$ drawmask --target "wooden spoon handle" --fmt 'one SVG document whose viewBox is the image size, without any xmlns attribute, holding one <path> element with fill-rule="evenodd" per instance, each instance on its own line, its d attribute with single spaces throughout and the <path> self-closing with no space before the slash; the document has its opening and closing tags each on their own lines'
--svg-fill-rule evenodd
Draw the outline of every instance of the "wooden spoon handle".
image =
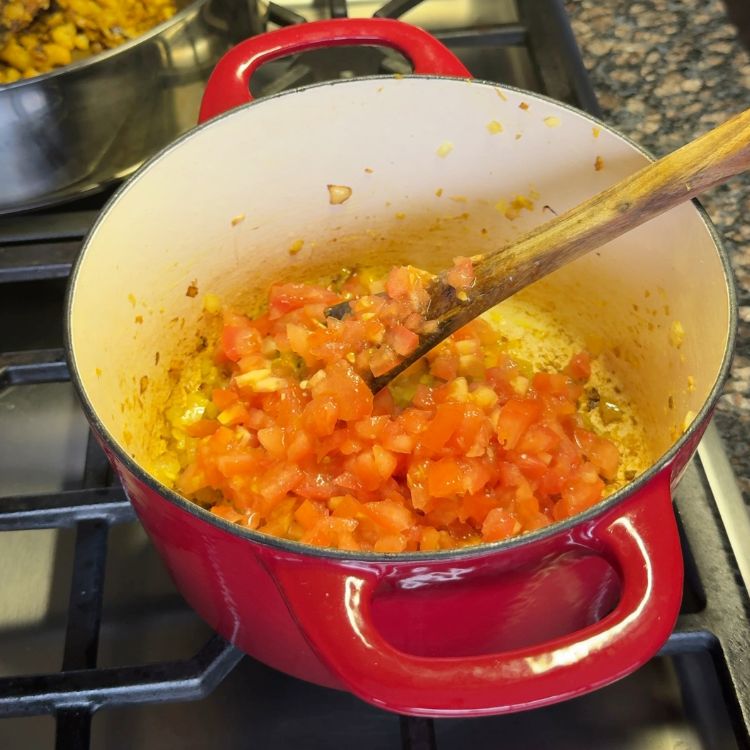
<svg viewBox="0 0 750 750">
<path fill-rule="evenodd" d="M 430 287 L 431 300 L 427 318 L 439 322 L 435 333 L 421 336 L 419 347 L 392 370 L 368 382 L 375 393 L 402 371 L 452 333 L 485 311 L 528 285 L 592 250 L 704 191 L 750 168 L 750 110 L 746 110 L 714 129 L 561 215 L 537 227 L 509 246 L 482 257 L 475 264 L 476 284 L 459 298 L 454 288 L 447 284 L 442 273 Z"/>
<path fill-rule="evenodd" d="M 452 293 L 442 294 L 430 310 L 430 318 L 450 317 L 449 308 L 459 307 L 454 330 L 523 287 L 673 207 L 745 170 L 750 169 L 750 110 L 746 110 L 719 126 L 554 219 L 536 228 L 509 247 L 485 256 L 475 264 L 477 282 L 463 307 Z"/>
</svg>

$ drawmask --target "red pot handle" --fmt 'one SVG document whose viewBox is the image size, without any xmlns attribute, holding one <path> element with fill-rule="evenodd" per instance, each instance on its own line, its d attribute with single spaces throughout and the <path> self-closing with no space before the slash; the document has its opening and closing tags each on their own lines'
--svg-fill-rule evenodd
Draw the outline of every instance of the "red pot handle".
<svg viewBox="0 0 750 750">
<path fill-rule="evenodd" d="M 203 122 L 228 110 L 252 101 L 249 86 L 250 77 L 262 64 L 287 55 L 317 48 L 357 44 L 364 45 L 375 44 L 392 48 L 402 53 L 412 63 L 415 74 L 432 74 L 470 78 L 471 75 L 458 58 L 433 36 L 418 27 L 395 20 L 374 18 L 358 19 L 350 18 L 311 22 L 283 28 L 252 37 L 235 46 L 220 59 L 210 77 L 201 104 L 199 122 Z"/>
<path fill-rule="evenodd" d="M 384 639 L 372 622 L 371 602 L 380 577 L 360 565 L 345 570 L 330 564 L 292 564 L 290 560 L 274 565 L 274 572 L 292 613 L 313 649 L 348 689 L 370 703 L 401 713 L 426 716 L 473 716 L 503 713 L 538 707 L 579 695 L 623 677 L 650 659 L 664 643 L 673 628 L 681 602 L 683 566 L 677 528 L 671 504 L 668 472 L 664 472 L 590 532 L 590 526 L 573 541 L 609 558 L 621 575 L 622 593 L 616 609 L 600 621 L 580 631 L 540 645 L 497 654 L 462 657 L 422 657 L 401 652 Z"/>
</svg>

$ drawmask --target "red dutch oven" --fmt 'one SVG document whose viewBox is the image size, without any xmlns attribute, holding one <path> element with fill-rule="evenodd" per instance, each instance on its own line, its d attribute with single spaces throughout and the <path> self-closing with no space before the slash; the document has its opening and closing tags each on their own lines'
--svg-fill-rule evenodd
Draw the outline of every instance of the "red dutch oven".
<svg viewBox="0 0 750 750">
<path fill-rule="evenodd" d="M 148 534 L 185 598 L 216 631 L 258 660 L 300 678 L 350 691 L 376 706 L 417 716 L 476 716 L 534 708 L 585 693 L 629 674 L 656 653 L 673 627 L 681 603 L 683 566 L 670 492 L 700 440 L 728 368 L 736 323 L 730 269 L 716 234 L 698 206 L 683 204 L 521 293 L 585 340 L 626 384 L 656 461 L 630 485 L 577 517 L 505 542 L 434 553 L 366 554 L 315 548 L 267 536 L 224 522 L 161 484 L 147 471 L 157 450 L 159 414 L 179 369 L 198 348 L 207 324 L 201 299 L 209 291 L 232 304 L 248 303 L 274 280 L 310 278 L 318 272 L 358 262 L 407 262 L 438 268 L 455 255 L 486 252 L 642 167 L 649 157 L 622 136 L 581 112 L 527 92 L 470 79 L 460 62 L 424 31 L 392 20 L 339 20 L 307 24 L 262 35 L 237 46 L 218 64 L 205 93 L 201 116 L 206 122 L 151 159 L 111 200 L 88 237 L 71 278 L 66 329 L 70 368 L 85 408 Z M 415 76 L 365 78 L 317 85 L 250 103 L 248 81 L 255 68 L 270 59 L 317 46 L 375 43 L 395 48 L 413 61 Z M 338 206 L 329 203 L 328 184 L 350 186 L 351 198 Z M 520 211 L 504 210 L 519 195 L 528 197 Z"/>
</svg>

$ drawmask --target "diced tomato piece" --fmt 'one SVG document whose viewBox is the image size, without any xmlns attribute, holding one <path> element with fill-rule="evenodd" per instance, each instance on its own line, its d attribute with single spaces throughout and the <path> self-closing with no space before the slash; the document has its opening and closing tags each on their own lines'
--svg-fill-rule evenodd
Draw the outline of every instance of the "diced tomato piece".
<svg viewBox="0 0 750 750">
<path fill-rule="evenodd" d="M 375 552 L 388 553 L 395 553 L 402 552 L 406 549 L 407 539 L 405 535 L 401 534 L 390 534 L 392 535 L 381 536 L 374 544 L 373 549 Z"/>
<path fill-rule="evenodd" d="M 488 464 L 484 460 L 470 459 L 462 461 L 462 467 L 463 483 L 465 491 L 473 494 L 478 492 L 489 482 L 492 477 L 492 472 Z"/>
<path fill-rule="evenodd" d="M 553 511 L 554 519 L 561 520 L 581 512 L 600 500 L 604 489 L 604 483 L 597 475 L 596 469 L 594 467 L 590 473 L 580 469 L 573 473 L 562 491 L 562 497 L 556 504 Z"/>
<path fill-rule="evenodd" d="M 307 428 L 315 435 L 319 437 L 330 435 L 334 432 L 338 418 L 338 405 L 334 397 L 324 397 L 316 398 L 308 403 L 303 412 L 302 419 Z"/>
<path fill-rule="evenodd" d="M 548 466 L 552 456 L 549 456 L 549 461 L 545 460 L 545 454 L 537 455 L 526 453 L 521 453 L 513 457 L 513 460 L 518 467 L 525 478 L 533 480 L 538 480 L 545 476 L 548 470 Z"/>
<path fill-rule="evenodd" d="M 374 445 L 372 449 L 373 458 L 378 472 L 382 480 L 387 480 L 393 473 L 396 468 L 398 461 L 394 454 L 378 445 Z"/>
<path fill-rule="evenodd" d="M 215 388 L 212 392 L 212 401 L 221 411 L 227 408 L 238 400 L 238 395 L 236 391 L 228 388 Z"/>
<path fill-rule="evenodd" d="M 465 257 L 457 257 L 453 259 L 453 266 L 446 274 L 446 282 L 451 286 L 460 291 L 469 289 L 474 284 L 475 276 L 473 265 L 471 258 Z"/>
<path fill-rule="evenodd" d="M 364 509 L 362 505 L 357 499 L 350 495 L 338 495 L 330 498 L 328 505 L 334 515 L 340 517 L 358 519 L 364 515 Z"/>
<path fill-rule="evenodd" d="M 354 460 L 352 464 L 352 472 L 357 480 L 361 483 L 362 487 L 367 490 L 374 490 L 379 487 L 383 479 L 378 468 L 373 452 L 371 450 L 359 453 L 354 456 Z"/>
<path fill-rule="evenodd" d="M 433 389 L 422 383 L 419 383 L 416 388 L 412 400 L 412 404 L 419 409 L 424 410 L 433 408 L 435 405 Z"/>
<path fill-rule="evenodd" d="M 400 324 L 396 324 L 390 331 L 387 340 L 394 351 L 400 356 L 405 357 L 412 353 L 419 346 L 419 336 L 411 330 Z"/>
<path fill-rule="evenodd" d="M 485 414 L 479 409 L 468 404 L 464 409 L 463 417 L 454 435 L 454 440 L 460 454 L 470 458 L 483 455 L 490 442 L 493 430 L 491 422 Z M 447 405 L 443 404 L 438 409 Z"/>
<path fill-rule="evenodd" d="M 192 437 L 204 437 L 213 434 L 220 424 L 215 420 L 201 419 L 185 427 L 185 431 Z"/>
<path fill-rule="evenodd" d="M 310 529 L 303 534 L 300 540 L 304 543 L 322 547 L 334 547 L 356 549 L 356 543 L 350 534 L 356 527 L 356 523 L 345 519 L 327 517 L 320 520 Z M 339 546 L 341 540 L 345 546 Z"/>
<path fill-rule="evenodd" d="M 224 476 L 230 477 L 242 474 L 250 475 L 257 471 L 259 466 L 259 461 L 256 455 L 252 453 L 244 452 L 246 453 L 236 453 L 220 456 L 215 459 L 216 466 Z"/>
<path fill-rule="evenodd" d="M 212 506 L 211 511 L 214 514 L 232 523 L 237 523 L 243 518 L 241 514 L 236 511 L 233 506 L 228 503 L 219 503 Z"/>
<path fill-rule="evenodd" d="M 503 461 L 497 464 L 497 472 L 503 486 L 510 487 L 520 487 L 524 482 L 524 477 L 518 465 L 509 461 Z"/>
<path fill-rule="evenodd" d="M 309 500 L 305 500 L 294 513 L 295 520 L 305 529 L 311 529 L 319 522 L 328 516 L 325 507 Z"/>
<path fill-rule="evenodd" d="M 389 422 L 386 427 L 382 436 L 381 441 L 384 448 L 393 452 L 403 454 L 408 454 L 412 453 L 415 447 L 415 440 L 413 436 L 409 435 L 402 431 L 398 423 Z"/>
<path fill-rule="evenodd" d="M 488 542 L 499 541 L 507 538 L 513 534 L 516 527 L 518 525 L 516 519 L 504 509 L 496 507 L 490 510 L 486 516 L 481 528 L 483 540 Z"/>
<path fill-rule="evenodd" d="M 465 405 L 458 403 L 448 402 L 439 405 L 436 410 L 434 418 L 429 423 L 426 429 L 419 437 L 419 444 L 425 449 L 431 452 L 435 452 L 441 449 L 461 426 L 465 415 Z"/>
<path fill-rule="evenodd" d="M 557 373 L 540 372 L 535 374 L 532 379 L 532 385 L 536 392 L 540 394 L 563 396 L 567 397 L 569 392 L 568 390 L 570 382 L 569 378 L 565 374 Z"/>
<path fill-rule="evenodd" d="M 459 512 L 459 519 L 465 522 L 470 519 L 476 527 L 480 527 L 490 510 L 497 507 L 497 498 L 485 493 L 468 494 L 463 500 Z"/>
<path fill-rule="evenodd" d="M 595 435 L 588 430 L 580 429 L 574 429 L 574 438 L 586 457 L 598 470 L 602 477 L 610 481 L 616 478 L 620 459 L 619 452 L 616 446 L 610 440 Z"/>
<path fill-rule="evenodd" d="M 516 448 L 519 453 L 532 454 L 548 453 L 554 450 L 560 441 L 560 436 L 556 433 L 548 426 L 544 424 L 532 424 L 523 434 L 516 444 Z"/>
<path fill-rule="evenodd" d="M 542 403 L 535 399 L 528 399 L 510 398 L 501 408 L 496 430 L 500 444 L 508 449 L 514 449 L 525 432 L 542 414 Z"/>
<path fill-rule="evenodd" d="M 401 361 L 401 357 L 388 345 L 382 345 L 379 349 L 375 350 L 370 356 L 369 365 L 372 374 L 377 377 L 389 371 L 398 365 Z"/>
<path fill-rule="evenodd" d="M 423 551 L 435 551 L 441 549 L 440 542 L 441 538 L 438 530 L 430 526 L 422 527 L 420 538 L 419 549 Z"/>
<path fill-rule="evenodd" d="M 275 426 L 268 427 L 258 430 L 257 435 L 259 441 L 265 450 L 275 458 L 282 458 L 286 455 L 284 436 L 284 430 L 282 427 Z"/>
<path fill-rule="evenodd" d="M 262 343 L 262 338 L 256 329 L 248 324 L 245 326 L 226 326 L 223 330 L 221 336 L 221 350 L 226 357 L 231 360 L 236 362 L 243 357 L 258 351 Z"/>
<path fill-rule="evenodd" d="M 372 414 L 378 416 L 385 416 L 392 415 L 395 410 L 395 403 L 393 397 L 389 388 L 382 389 L 374 396 Z"/>
<path fill-rule="evenodd" d="M 427 490 L 430 496 L 435 497 L 449 497 L 455 494 L 461 493 L 464 489 L 464 483 L 461 468 L 461 466 L 455 458 L 451 457 L 446 457 L 430 463 L 427 472 Z"/>
<path fill-rule="evenodd" d="M 274 320 L 291 311 L 301 308 L 306 305 L 320 303 L 326 306 L 332 305 L 338 301 L 338 295 L 322 287 L 301 283 L 286 283 L 272 286 L 269 295 L 269 320 Z"/>
<path fill-rule="evenodd" d="M 400 503 L 392 500 L 381 500 L 381 501 L 365 503 L 364 508 L 373 520 L 381 526 L 391 532 L 396 533 L 404 531 L 410 527 L 413 521 L 412 513 Z"/>
<path fill-rule="evenodd" d="M 320 472 L 312 471 L 304 471 L 302 480 L 295 488 L 295 493 L 301 497 L 325 501 L 337 493 L 337 488 L 331 476 Z"/>
<path fill-rule="evenodd" d="M 292 352 L 302 356 L 306 363 L 312 365 L 314 361 L 311 351 L 310 341 L 311 339 L 311 331 L 302 325 L 289 323 L 286 327 L 286 335 Z"/>
<path fill-rule="evenodd" d="M 261 409 L 255 408 L 247 408 L 247 417 L 244 424 L 250 429 L 259 430 L 265 427 L 271 426 L 275 423 L 271 416 L 265 413 Z"/>
<path fill-rule="evenodd" d="M 258 486 L 259 493 L 267 498 L 272 499 L 280 498 L 293 490 L 301 481 L 303 477 L 302 473 L 297 466 L 289 464 L 277 464 L 268 471 L 259 479 Z"/>
<path fill-rule="evenodd" d="M 413 285 L 408 268 L 404 267 L 395 267 L 389 272 L 386 283 L 386 291 L 389 297 L 395 299 L 407 297 Z"/>
<path fill-rule="evenodd" d="M 203 471 L 197 462 L 189 464 L 178 478 L 175 484 L 176 489 L 184 495 L 190 496 L 207 486 L 207 480 Z"/>
<path fill-rule="evenodd" d="M 540 512 L 539 501 L 533 494 L 528 491 L 528 485 L 517 489 L 513 505 L 516 516 L 524 529 L 528 529 L 529 525 L 535 522 Z"/>
<path fill-rule="evenodd" d="M 588 352 L 582 351 L 572 356 L 572 357 L 565 369 L 565 373 L 577 381 L 587 382 L 591 375 L 591 359 Z"/>
<path fill-rule="evenodd" d="M 428 523 L 442 529 L 446 529 L 460 522 L 459 517 L 460 504 L 458 498 L 438 498 L 434 500 L 429 510 L 426 514 L 425 519 Z"/>
<path fill-rule="evenodd" d="M 553 522 L 545 513 L 538 512 L 528 517 L 525 523 L 525 531 L 532 531 L 547 527 Z"/>
<path fill-rule="evenodd" d="M 430 362 L 430 373 L 436 377 L 446 381 L 451 381 L 457 377 L 458 373 L 458 358 L 454 355 L 446 354 L 437 357 Z"/>
<path fill-rule="evenodd" d="M 382 435 L 386 426 L 389 422 L 388 416 L 384 416 L 372 417 L 358 421 L 353 424 L 354 429 L 357 435 L 364 439 L 371 440 L 379 439 Z"/>
<path fill-rule="evenodd" d="M 410 408 L 405 410 L 399 418 L 399 422 L 403 425 L 404 431 L 408 434 L 415 437 L 420 435 L 426 431 L 430 422 L 431 415 L 429 411 L 422 409 Z"/>
<path fill-rule="evenodd" d="M 313 398 L 326 397 L 334 399 L 338 410 L 338 418 L 347 421 L 353 421 L 370 416 L 372 412 L 373 402 L 373 396 L 371 391 L 364 381 L 346 361 L 339 361 L 326 368 L 325 376 L 312 387 Z"/>
<path fill-rule="evenodd" d="M 348 431 L 341 430 L 340 433 L 343 433 L 342 437 L 338 444 L 338 451 L 345 456 L 356 455 L 365 449 L 365 441 L 355 437 Z"/>
<path fill-rule="evenodd" d="M 302 430 L 295 432 L 287 448 L 286 453 L 287 458 L 291 461 L 298 464 L 308 458 L 314 455 L 314 444 L 312 439 L 308 433 Z"/>
</svg>

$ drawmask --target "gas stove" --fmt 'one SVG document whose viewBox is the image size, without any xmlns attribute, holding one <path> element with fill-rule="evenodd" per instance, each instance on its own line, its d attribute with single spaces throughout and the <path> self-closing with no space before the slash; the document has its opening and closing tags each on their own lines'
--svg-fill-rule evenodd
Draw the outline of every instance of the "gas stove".
<svg viewBox="0 0 750 750">
<path fill-rule="evenodd" d="M 675 494 L 675 510 L 682 532 L 686 576 L 682 611 L 675 631 L 659 654 L 634 674 L 600 691 L 556 706 L 510 716 L 465 720 L 411 719 L 382 712 L 345 693 L 311 685 L 278 673 L 246 657 L 208 629 L 176 592 L 90 432 L 74 395 L 62 354 L 62 303 L 67 276 L 85 235 L 108 196 L 104 193 L 67 205 L 0 219 L 0 512 L 2 586 L 0 590 L 0 748 L 98 748 L 338 748 L 528 748 L 681 748 L 750 748 L 750 524 L 716 429 L 711 426 Z M 269 28 L 324 17 L 374 15 L 396 17 L 426 27 L 458 54 L 476 77 L 538 91 L 598 115 L 598 107 L 560 0 L 392 0 L 384 6 L 363 0 L 263 4 Z M 267 65 L 250 83 L 258 96 L 332 77 L 409 71 L 404 59 L 385 50 L 343 48 L 330 53 L 307 53 Z"/>
</svg>

